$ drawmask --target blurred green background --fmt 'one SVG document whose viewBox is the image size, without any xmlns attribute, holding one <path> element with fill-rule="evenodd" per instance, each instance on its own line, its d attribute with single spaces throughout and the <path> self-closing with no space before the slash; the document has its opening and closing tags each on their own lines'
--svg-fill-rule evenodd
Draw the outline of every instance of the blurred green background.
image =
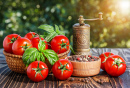
<svg viewBox="0 0 130 88">
<path fill-rule="evenodd" d="M 79 21 L 77 20 L 79 16 L 79 15 L 83 15 L 85 19 L 86 18 L 93 18 L 98 17 L 98 12 L 103 12 L 103 21 L 93 21 L 89 22 L 87 21 L 84 23 L 90 24 L 91 28 L 91 48 L 107 47 L 111 48 L 130 47 L 130 0 L 0 0 L 0 48 L 3 48 L 2 44 L 4 37 L 8 35 L 8 34 L 15 33 L 19 34 L 22 36 L 31 31 L 36 32 L 39 34 L 43 34 L 44 30 L 38 29 L 38 26 L 42 24 L 48 24 L 54 26 L 56 23 L 66 34 L 66 36 L 70 39 L 71 45 L 72 43 L 72 37 L 73 39 L 72 32 L 73 29 L 72 26 Z"/>
</svg>

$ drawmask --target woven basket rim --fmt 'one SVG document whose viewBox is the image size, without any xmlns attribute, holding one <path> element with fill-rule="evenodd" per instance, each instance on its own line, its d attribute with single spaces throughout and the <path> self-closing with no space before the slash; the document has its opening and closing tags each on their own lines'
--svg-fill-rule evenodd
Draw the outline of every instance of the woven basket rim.
<svg viewBox="0 0 130 88">
<path fill-rule="evenodd" d="M 18 58 L 22 58 L 22 55 L 17 55 L 9 53 L 8 53 L 4 50 L 3 49 L 3 54 L 6 56 L 14 57 Z"/>
<path fill-rule="evenodd" d="M 3 49 L 3 54 L 6 56 L 17 57 L 18 58 L 22 58 L 22 55 L 17 55 L 9 53 L 8 53 L 4 50 Z M 70 51 L 70 47 L 66 52 L 60 54 L 56 54 L 59 56 L 57 57 L 61 57 L 68 54 Z"/>
<path fill-rule="evenodd" d="M 70 47 L 66 52 L 60 54 L 56 54 L 59 56 L 57 57 L 61 57 L 68 54 L 70 51 Z"/>
</svg>

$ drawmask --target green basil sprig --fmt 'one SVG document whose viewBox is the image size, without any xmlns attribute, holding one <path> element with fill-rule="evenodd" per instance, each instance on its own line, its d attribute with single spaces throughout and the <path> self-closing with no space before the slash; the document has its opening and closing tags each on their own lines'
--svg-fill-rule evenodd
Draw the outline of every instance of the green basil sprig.
<svg viewBox="0 0 130 88">
<path fill-rule="evenodd" d="M 45 58 L 47 58 L 51 65 L 55 65 L 53 64 L 59 59 L 56 53 L 52 50 L 48 49 L 44 50 L 45 48 L 45 44 L 44 40 L 40 40 L 38 45 L 38 49 L 34 48 L 30 48 L 25 51 L 23 55 L 22 59 L 25 65 L 27 66 L 34 61 L 37 60 L 37 61 L 41 61 L 45 62 Z"/>
<path fill-rule="evenodd" d="M 60 31 L 58 26 L 56 24 L 55 26 L 55 30 L 54 27 L 46 24 L 42 25 L 41 25 L 37 28 L 44 29 L 42 30 L 47 31 L 46 34 L 46 36 L 42 35 L 40 36 L 43 37 L 44 37 L 47 42 L 50 42 L 55 36 L 60 35 L 66 35 L 61 31 Z M 69 45 L 70 48 L 72 53 L 75 54 L 75 53 L 71 45 Z"/>
<path fill-rule="evenodd" d="M 44 29 L 42 30 L 47 31 L 47 35 L 45 39 L 47 42 L 51 42 L 49 41 L 55 37 L 55 36 L 60 35 L 66 35 L 61 31 L 60 31 L 58 26 L 56 24 L 55 26 L 55 30 L 53 26 L 48 25 L 44 24 L 45 25 L 41 25 L 37 28 Z"/>
</svg>

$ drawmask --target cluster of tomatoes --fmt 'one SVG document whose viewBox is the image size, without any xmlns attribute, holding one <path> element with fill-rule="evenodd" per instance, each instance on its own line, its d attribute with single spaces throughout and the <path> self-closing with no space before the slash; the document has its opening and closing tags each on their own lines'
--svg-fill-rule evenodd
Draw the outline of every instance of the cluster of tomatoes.
<svg viewBox="0 0 130 88">
<path fill-rule="evenodd" d="M 104 52 L 106 53 L 102 53 L 99 57 L 101 58 L 101 69 L 106 71 L 109 75 L 114 76 L 118 76 L 122 75 L 125 71 L 126 69 L 126 65 L 125 61 L 122 57 L 118 55 L 114 55 L 113 53 L 109 52 Z"/>
<path fill-rule="evenodd" d="M 38 45 L 40 40 L 43 40 L 45 43 L 45 49 L 51 49 L 53 50 L 58 54 L 66 52 L 69 48 L 69 41 L 67 37 L 63 35 L 58 35 L 54 37 L 51 41 L 47 43 L 45 39 L 44 41 L 44 38 L 40 37 L 37 33 L 33 32 L 31 32 L 27 33 L 24 37 L 19 36 L 21 35 L 15 34 L 11 34 L 6 36 L 3 41 L 3 47 L 6 52 L 11 53 L 17 55 L 23 55 L 26 49 L 30 48 L 34 47 L 32 48 L 37 48 L 38 50 Z M 35 61 L 31 63 L 27 68 L 27 75 L 32 81 L 37 82 L 44 80 L 47 77 L 48 73 L 48 68 L 46 64 L 44 62 L 40 61 Z M 55 63 L 52 68 L 52 71 L 55 77 L 61 80 L 64 80 L 70 77 L 73 71 L 73 67 L 70 61 L 69 61 L 65 59 L 61 59 L 56 62 Z"/>
<path fill-rule="evenodd" d="M 27 70 L 27 75 L 32 81 L 37 82 L 44 80 L 48 75 L 48 68 L 46 64 L 44 62 L 40 61 L 36 61 L 32 62 L 28 67 Z M 65 59 L 61 59 L 56 62 L 55 63 L 52 68 L 53 75 L 58 79 L 61 80 L 66 80 L 67 79 L 72 75 L 73 71 L 73 67 L 70 61 L 69 61 Z"/>
<path fill-rule="evenodd" d="M 45 49 L 49 49 L 48 48 L 53 50 L 57 53 L 59 54 L 64 52 L 68 50 L 69 48 L 69 41 L 67 37 L 63 35 L 58 35 L 54 37 L 51 41 L 52 42 L 47 43 L 44 39 L 45 38 L 39 37 L 40 36 L 36 33 L 34 32 L 30 32 L 28 33 L 23 37 L 19 36 L 21 35 L 15 34 L 11 34 L 5 37 L 3 41 L 3 47 L 6 52 L 15 54 L 16 55 L 23 55 L 24 51 L 28 48 L 30 48 L 34 47 L 38 49 L 38 45 L 41 38 L 42 41 L 43 39 L 46 44 Z"/>
</svg>

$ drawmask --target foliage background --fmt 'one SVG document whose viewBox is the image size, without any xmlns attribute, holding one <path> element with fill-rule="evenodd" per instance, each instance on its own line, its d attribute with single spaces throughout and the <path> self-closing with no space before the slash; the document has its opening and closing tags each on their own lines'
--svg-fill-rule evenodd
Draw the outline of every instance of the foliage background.
<svg viewBox="0 0 130 88">
<path fill-rule="evenodd" d="M 23 36 L 27 33 L 31 31 L 38 32 L 36 33 L 43 34 L 44 30 L 38 29 L 38 26 L 42 24 L 48 24 L 54 26 L 56 23 L 66 34 L 66 36 L 70 39 L 71 45 L 72 43 L 72 37 L 73 39 L 72 32 L 73 28 L 72 27 L 74 24 L 78 22 L 78 18 L 81 14 L 86 18 L 91 18 L 98 17 L 98 12 L 103 12 L 103 16 L 104 20 L 103 21 L 99 21 L 87 22 L 86 23 L 91 25 L 91 47 L 108 47 L 110 48 L 115 47 L 113 48 L 120 47 L 130 47 L 130 12 L 128 9 L 127 13 L 121 13 L 118 3 L 121 0 L 0 0 L 0 43 L 1 41 L 0 48 L 4 47 L 2 45 L 2 44 L 4 37 L 12 33 L 17 33 Z M 129 1 L 130 3 L 130 0 L 126 0 Z"/>
</svg>

